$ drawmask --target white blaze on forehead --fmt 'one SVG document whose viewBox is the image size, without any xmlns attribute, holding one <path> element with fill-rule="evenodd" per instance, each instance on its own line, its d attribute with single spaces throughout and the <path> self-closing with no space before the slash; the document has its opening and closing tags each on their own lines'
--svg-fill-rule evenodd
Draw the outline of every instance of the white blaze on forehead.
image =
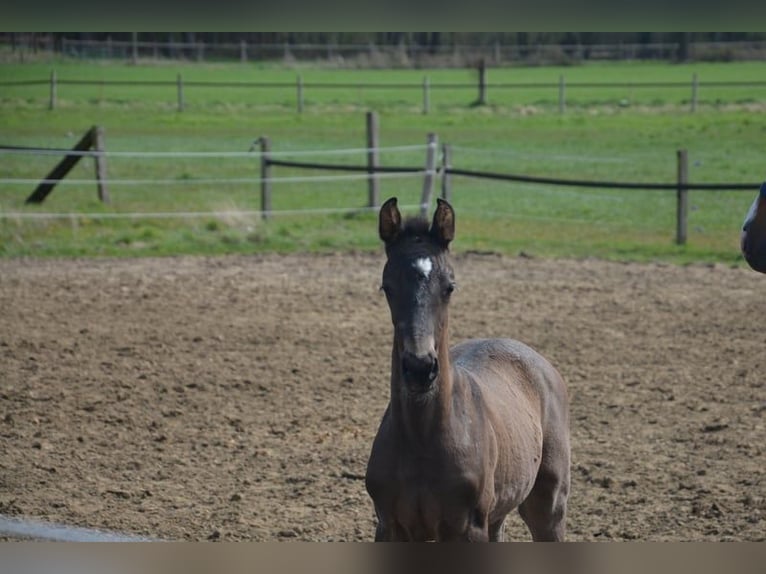
<svg viewBox="0 0 766 574">
<path fill-rule="evenodd" d="M 412 265 L 423 274 L 428 279 L 433 268 L 433 263 L 430 258 L 423 257 L 416 260 Z"/>
</svg>

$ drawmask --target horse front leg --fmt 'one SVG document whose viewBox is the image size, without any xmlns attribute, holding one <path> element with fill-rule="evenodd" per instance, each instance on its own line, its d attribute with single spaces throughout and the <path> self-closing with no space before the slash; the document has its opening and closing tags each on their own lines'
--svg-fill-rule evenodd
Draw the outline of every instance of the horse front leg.
<svg viewBox="0 0 766 574">
<path fill-rule="evenodd" d="M 379 518 L 376 527 L 374 541 L 377 542 L 404 542 L 408 541 L 408 537 L 406 531 L 402 528 L 394 521 L 382 520 Z"/>
<path fill-rule="evenodd" d="M 388 529 L 386 529 L 380 521 L 376 526 L 374 540 L 376 542 L 384 542 L 389 541 L 390 537 L 388 535 Z"/>
<path fill-rule="evenodd" d="M 489 542 L 505 542 L 505 517 L 504 517 L 497 522 L 490 524 L 489 531 Z"/>
<path fill-rule="evenodd" d="M 488 542 L 492 540 L 487 520 L 488 513 L 479 509 L 475 509 L 462 519 L 456 522 L 443 522 L 439 525 L 438 532 L 438 542 Z"/>
</svg>

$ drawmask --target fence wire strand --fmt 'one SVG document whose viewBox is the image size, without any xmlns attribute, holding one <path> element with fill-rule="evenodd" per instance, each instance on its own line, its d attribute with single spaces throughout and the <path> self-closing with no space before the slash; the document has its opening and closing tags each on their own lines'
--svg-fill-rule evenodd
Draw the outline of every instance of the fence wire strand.
<svg viewBox="0 0 766 574">
<path fill-rule="evenodd" d="M 260 178 L 231 178 L 185 179 L 104 179 L 103 184 L 132 186 L 147 185 L 189 185 L 222 184 L 236 185 L 245 184 L 258 184 L 267 181 L 274 183 L 297 183 L 366 180 L 371 178 L 388 179 L 410 178 L 428 173 L 421 168 L 415 168 L 411 171 L 402 171 L 368 174 L 333 175 L 323 176 L 298 176 L 276 177 L 266 179 Z M 23 185 L 46 184 L 61 185 L 93 185 L 93 179 L 34 179 L 12 178 L 0 178 L 0 184 L 12 185 L 16 184 Z"/>
<path fill-rule="evenodd" d="M 271 157 L 286 157 L 363 154 L 373 152 L 383 153 L 416 151 L 427 149 L 428 144 L 417 144 L 419 145 L 395 146 L 369 148 L 365 147 L 361 148 L 298 150 L 286 150 L 262 152 L 255 149 L 247 151 L 176 152 L 163 152 L 157 151 L 149 152 L 127 151 L 104 151 L 88 150 L 80 151 L 64 148 L 52 148 L 0 145 L 0 154 L 13 155 L 63 155 L 85 157 L 108 157 L 161 158 L 223 158 L 227 157 L 258 158 L 264 155 Z"/>
</svg>

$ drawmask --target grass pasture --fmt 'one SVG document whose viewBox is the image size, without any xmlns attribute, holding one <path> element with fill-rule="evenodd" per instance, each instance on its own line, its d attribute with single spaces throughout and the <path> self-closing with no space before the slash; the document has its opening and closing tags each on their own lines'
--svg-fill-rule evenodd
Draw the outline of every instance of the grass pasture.
<svg viewBox="0 0 766 574">
<path fill-rule="evenodd" d="M 364 112 L 371 108 L 380 112 L 381 146 L 423 144 L 429 131 L 453 146 L 453 166 L 461 168 L 574 179 L 672 183 L 676 176 L 675 151 L 689 149 L 690 182 L 756 182 L 763 179 L 766 87 L 705 87 L 705 82 L 758 81 L 765 76 L 766 63 L 670 65 L 634 64 L 489 70 L 489 106 L 474 106 L 475 88 L 438 88 L 440 84 L 475 83 L 475 72 L 464 70 L 359 71 L 230 64 L 106 64 L 61 61 L 54 64 L 0 64 L 0 82 L 46 79 L 54 66 L 60 80 L 125 81 L 164 80 L 168 86 L 59 85 L 57 110 L 47 110 L 48 86 L 0 86 L 0 144 L 68 148 L 93 124 L 105 126 L 108 151 L 246 151 L 257 136 L 268 135 L 276 152 L 365 147 Z M 96 199 L 92 160 L 84 159 L 42 206 L 23 205 L 35 183 L 9 183 L 10 178 L 41 179 L 59 158 L 2 154 L 0 166 L 0 255 L 13 256 L 127 255 L 275 251 L 279 252 L 378 249 L 374 213 L 278 215 L 266 222 L 248 212 L 260 210 L 259 183 L 210 180 L 259 178 L 259 161 L 252 158 L 107 158 L 112 205 L 102 206 Z M 455 250 L 483 250 L 556 257 L 600 257 L 609 259 L 739 263 L 739 226 L 755 192 L 690 192 L 689 237 L 687 246 L 675 246 L 675 196 L 674 192 L 611 190 L 520 184 L 454 177 L 452 198 L 460 220 Z M 274 182 L 273 210 L 361 208 L 366 204 L 366 182 L 361 179 L 288 183 Z M 295 87 L 273 88 L 195 87 L 190 82 L 294 82 L 299 72 L 306 86 L 304 114 L 295 112 Z M 417 204 L 422 184 L 420 177 L 381 180 L 381 199 L 397 194 L 402 204 Z M 101 219 L 87 214 L 227 211 L 225 216 Z M 425 150 L 381 153 L 382 165 L 423 166 Z M 556 83 L 561 73 L 567 80 L 567 113 L 558 115 L 558 88 L 515 88 L 506 84 Z M 388 89 L 363 88 L 311 89 L 311 83 L 411 83 L 414 88 Z M 328 176 L 332 173 L 274 167 L 273 177 Z M 363 164 L 363 152 L 338 156 L 319 156 L 301 159 Z M 181 72 L 186 83 L 186 111 L 177 112 L 175 78 Z M 79 213 L 64 219 L 9 218 L 8 213 L 42 213 Z M 423 115 L 420 83 L 427 74 L 431 83 L 431 114 Z M 633 82 L 626 88 L 573 88 L 576 82 Z M 697 73 L 700 83 L 698 111 L 690 114 L 691 75 Z M 689 82 L 689 88 L 635 87 L 650 82 Z"/>
</svg>

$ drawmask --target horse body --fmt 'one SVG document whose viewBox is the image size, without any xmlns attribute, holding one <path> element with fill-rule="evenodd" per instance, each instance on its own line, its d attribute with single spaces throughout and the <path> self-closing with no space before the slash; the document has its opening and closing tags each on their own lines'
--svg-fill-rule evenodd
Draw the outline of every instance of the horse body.
<svg viewBox="0 0 766 574">
<path fill-rule="evenodd" d="M 384 227 L 384 210 L 381 216 L 381 237 L 387 241 L 388 261 L 383 278 L 395 328 L 391 372 L 391 398 L 371 450 L 365 486 L 374 501 L 378 522 L 375 540 L 407 541 L 502 540 L 505 516 L 517 507 L 536 540 L 563 540 L 569 481 L 569 442 L 566 386 L 555 368 L 531 348 L 512 339 L 486 339 L 466 341 L 450 348 L 448 338 L 447 285 L 453 284 L 451 271 L 442 253 L 452 236 L 449 225 L 455 217 L 447 203 L 440 200 L 431 233 L 437 241 L 412 233 L 412 244 L 399 234 L 398 211 L 389 213 L 398 229 L 392 237 Z M 438 226 L 446 216 L 446 231 Z M 402 266 L 396 257 L 404 253 Z"/>
</svg>

